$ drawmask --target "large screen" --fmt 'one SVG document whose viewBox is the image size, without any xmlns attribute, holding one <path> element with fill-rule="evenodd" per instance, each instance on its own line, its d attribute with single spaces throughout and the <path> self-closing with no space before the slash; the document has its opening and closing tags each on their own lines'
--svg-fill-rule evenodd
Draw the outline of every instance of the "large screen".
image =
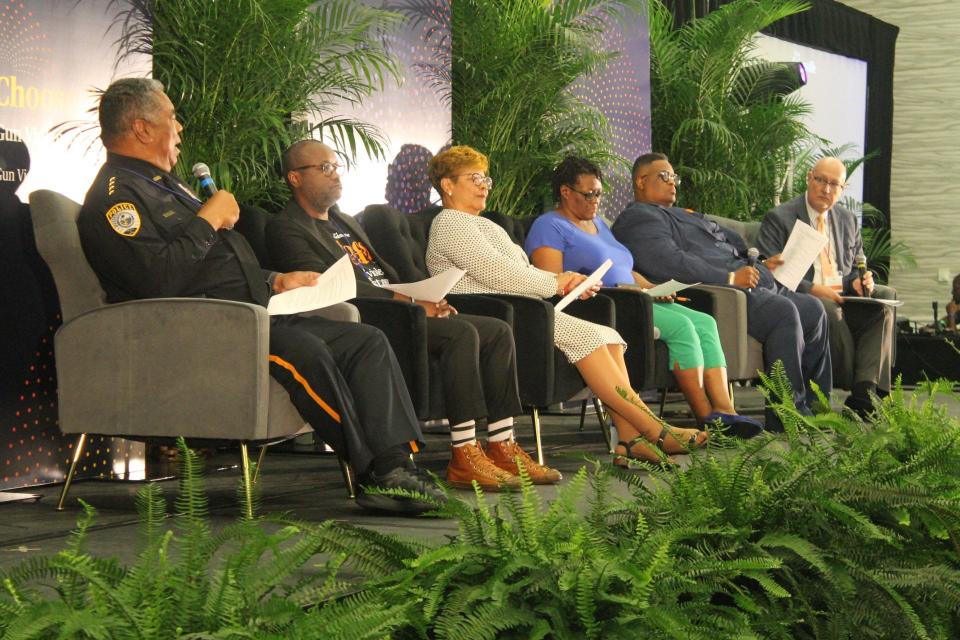
<svg viewBox="0 0 960 640">
<path fill-rule="evenodd" d="M 812 106 L 812 111 L 805 121 L 810 130 L 817 135 L 830 141 L 832 147 L 848 144 L 853 146 L 844 158 L 852 158 L 864 155 L 867 80 L 867 65 L 865 61 L 823 51 L 761 34 L 756 41 L 756 55 L 769 61 L 802 62 L 807 72 L 808 83 L 798 91 L 799 95 Z M 844 194 L 862 200 L 862 171 L 856 171 L 849 179 L 850 186 Z"/>
</svg>

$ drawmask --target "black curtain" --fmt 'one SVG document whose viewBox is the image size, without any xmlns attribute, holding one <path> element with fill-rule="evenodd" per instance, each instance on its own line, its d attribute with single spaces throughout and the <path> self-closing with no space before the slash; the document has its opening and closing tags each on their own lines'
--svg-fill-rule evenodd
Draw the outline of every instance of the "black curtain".
<svg viewBox="0 0 960 640">
<path fill-rule="evenodd" d="M 893 101 L 893 76 L 896 40 L 899 28 L 833 0 L 812 0 L 810 10 L 781 20 L 765 31 L 769 35 L 826 51 L 867 61 L 867 89 L 865 153 L 876 151 L 880 155 L 864 164 L 864 201 L 873 205 L 883 212 L 888 228 L 890 217 L 890 187 L 892 147 Z M 701 17 L 733 0 L 662 0 L 670 8 L 678 25 L 695 18 Z"/>
</svg>

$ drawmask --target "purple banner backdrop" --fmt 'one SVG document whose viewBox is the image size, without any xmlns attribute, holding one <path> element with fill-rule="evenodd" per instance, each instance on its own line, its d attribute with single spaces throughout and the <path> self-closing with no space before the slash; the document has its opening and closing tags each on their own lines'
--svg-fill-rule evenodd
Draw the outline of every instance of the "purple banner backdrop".
<svg viewBox="0 0 960 640">
<path fill-rule="evenodd" d="M 110 0 L 85 0 L 79 3 L 44 0 L 0 0 L 0 257 L 2 310 L 0 323 L 0 490 L 62 480 L 72 454 L 73 438 L 63 438 L 57 426 L 56 379 L 52 337 L 60 322 L 58 301 L 48 270 L 35 251 L 28 207 L 24 203 L 33 189 L 53 189 L 80 201 L 103 158 L 103 148 L 56 138 L 49 130 L 61 122 L 90 120 L 91 87 L 106 87 L 115 75 L 142 75 L 151 68 L 148 59 L 114 70 L 116 32 L 111 29 L 113 11 Z M 78 469 L 78 476 L 143 474 L 142 446 L 121 440 L 92 438 Z"/>
<path fill-rule="evenodd" d="M 646 15 L 632 15 L 620 21 L 608 20 L 599 47 L 607 51 L 620 52 L 619 56 L 610 62 L 603 72 L 576 82 L 573 91 L 590 105 L 598 109 L 607 117 L 610 128 L 613 152 L 623 157 L 628 165 L 603 166 L 606 188 L 599 214 L 611 222 L 633 199 L 630 166 L 635 158 L 651 149 L 650 122 L 649 33 Z"/>
</svg>

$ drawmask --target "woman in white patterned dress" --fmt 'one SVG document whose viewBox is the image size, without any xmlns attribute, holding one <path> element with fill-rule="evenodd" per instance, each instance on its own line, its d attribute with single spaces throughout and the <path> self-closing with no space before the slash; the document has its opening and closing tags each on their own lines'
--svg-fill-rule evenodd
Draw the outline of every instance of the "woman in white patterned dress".
<svg viewBox="0 0 960 640">
<path fill-rule="evenodd" d="M 467 271 L 452 293 L 502 293 L 544 298 L 564 294 L 583 281 L 584 276 L 574 272 L 553 273 L 531 266 L 522 248 L 514 243 L 500 226 L 478 215 L 485 207 L 492 180 L 485 175 L 488 167 L 487 157 L 468 146 L 455 146 L 433 157 L 430 164 L 430 180 L 441 196 L 444 209 L 432 222 L 426 257 L 427 268 L 435 275 L 452 266 Z M 576 367 L 589 387 L 607 406 L 617 428 L 619 438 L 613 462 L 623 465 L 631 458 L 659 463 L 661 456 L 652 445 L 656 444 L 666 454 L 683 453 L 706 442 L 707 432 L 665 426 L 646 407 L 631 386 L 623 357 L 625 343 L 615 330 L 559 312 L 555 316 L 555 344 Z M 632 401 L 622 398 L 616 391 L 623 389 Z M 586 293 L 584 297 L 595 295 L 595 289 Z"/>
</svg>

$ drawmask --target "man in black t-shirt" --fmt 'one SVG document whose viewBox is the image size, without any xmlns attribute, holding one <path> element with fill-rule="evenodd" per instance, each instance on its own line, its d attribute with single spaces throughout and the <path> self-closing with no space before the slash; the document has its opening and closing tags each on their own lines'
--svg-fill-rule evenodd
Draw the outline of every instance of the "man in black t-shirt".
<svg viewBox="0 0 960 640">
<path fill-rule="evenodd" d="M 518 485 L 518 457 L 535 483 L 556 483 L 561 473 L 537 463 L 516 444 L 513 435 L 513 417 L 522 413 L 517 386 L 516 357 L 512 331 L 508 324 L 496 318 L 460 315 L 444 301 L 435 304 L 396 294 L 381 285 L 400 281 L 395 270 L 379 256 L 361 227 L 350 217 L 333 208 L 343 192 L 339 176 L 341 166 L 333 149 L 317 141 L 306 140 L 294 144 L 283 155 L 283 172 L 293 194 L 282 213 L 267 223 L 266 237 L 271 258 L 282 269 L 324 271 L 346 253 L 351 257 L 356 274 L 358 297 L 392 298 L 419 304 L 426 314 L 428 351 L 440 360 L 445 406 L 451 427 L 452 458 L 447 470 L 447 479 L 454 487 L 469 488 L 475 480 L 486 490 L 497 490 Z M 476 441 L 476 423 L 480 418 L 487 421 L 488 440 L 483 449 Z"/>
</svg>

